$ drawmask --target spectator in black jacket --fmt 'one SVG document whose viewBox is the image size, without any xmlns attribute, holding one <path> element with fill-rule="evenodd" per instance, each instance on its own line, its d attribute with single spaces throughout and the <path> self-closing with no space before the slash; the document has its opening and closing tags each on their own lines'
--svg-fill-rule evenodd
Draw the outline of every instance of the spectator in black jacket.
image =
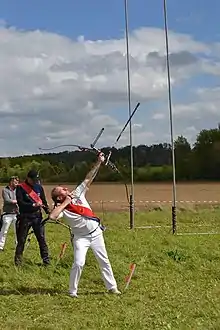
<svg viewBox="0 0 220 330">
<path fill-rule="evenodd" d="M 16 198 L 19 209 L 19 213 L 17 229 L 17 244 L 15 254 L 15 265 L 19 266 L 22 262 L 22 258 L 23 252 L 29 229 L 32 227 L 38 242 L 40 250 L 40 254 L 44 265 L 49 265 L 50 261 L 48 251 L 48 247 L 46 243 L 45 236 L 44 226 L 41 225 L 42 217 L 42 207 L 46 213 L 49 214 L 49 209 L 47 201 L 45 195 L 43 187 L 39 183 L 39 177 L 38 173 L 34 170 L 30 170 L 27 175 L 25 182 L 17 186 L 16 193 Z"/>
</svg>

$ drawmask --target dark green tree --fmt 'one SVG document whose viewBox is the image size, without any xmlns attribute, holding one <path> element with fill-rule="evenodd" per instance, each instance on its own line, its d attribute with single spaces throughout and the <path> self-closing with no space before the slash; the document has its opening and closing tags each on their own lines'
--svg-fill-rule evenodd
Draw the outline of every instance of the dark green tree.
<svg viewBox="0 0 220 330">
<path fill-rule="evenodd" d="M 192 175 L 193 175 L 191 171 L 191 153 L 192 153 L 190 144 L 185 137 L 181 135 L 176 139 L 174 144 L 175 148 L 175 153 L 176 169 L 176 173 L 177 179 L 179 179 L 186 180 L 191 179 Z"/>
</svg>

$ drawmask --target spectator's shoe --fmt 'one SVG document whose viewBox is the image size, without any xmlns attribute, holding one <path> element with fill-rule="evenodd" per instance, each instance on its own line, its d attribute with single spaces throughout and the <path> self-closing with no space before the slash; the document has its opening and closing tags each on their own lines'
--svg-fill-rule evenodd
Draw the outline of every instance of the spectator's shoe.
<svg viewBox="0 0 220 330">
<path fill-rule="evenodd" d="M 15 258 L 14 261 L 15 266 L 19 267 L 23 264 L 22 263 L 21 259 L 19 259 Z"/>
</svg>

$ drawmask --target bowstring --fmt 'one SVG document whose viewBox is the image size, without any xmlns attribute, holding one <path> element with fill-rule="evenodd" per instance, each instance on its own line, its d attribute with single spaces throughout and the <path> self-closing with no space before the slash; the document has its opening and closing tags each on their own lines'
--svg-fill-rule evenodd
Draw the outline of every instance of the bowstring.
<svg viewBox="0 0 220 330">
<path fill-rule="evenodd" d="M 46 219 L 42 220 L 40 226 L 42 227 L 46 225 L 48 223 L 58 224 L 68 229 L 70 234 L 70 239 L 72 245 L 72 234 L 70 226 L 67 225 L 57 220 L 55 221 L 51 219 L 50 219 L 49 215 Z M 31 240 L 31 238 L 34 232 L 34 230 L 32 230 L 29 234 L 28 232 L 27 238 L 29 235 L 29 238 L 27 240 L 27 245 L 26 249 L 29 245 Z M 54 210 L 55 206 L 55 204 L 53 208 Z"/>
<path fill-rule="evenodd" d="M 55 221 L 50 219 L 49 216 L 41 222 L 41 226 L 43 227 L 44 226 L 48 223 L 58 224 L 64 226 L 64 227 L 69 229 L 69 226 L 65 224 L 64 224 L 61 222 L 57 220 Z M 32 235 L 34 232 L 34 230 L 32 230 L 29 234 L 28 232 L 28 236 Z"/>
</svg>

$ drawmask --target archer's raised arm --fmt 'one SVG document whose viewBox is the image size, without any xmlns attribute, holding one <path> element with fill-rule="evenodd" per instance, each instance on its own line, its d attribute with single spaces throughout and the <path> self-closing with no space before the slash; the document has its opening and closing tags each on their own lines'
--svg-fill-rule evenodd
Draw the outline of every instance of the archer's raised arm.
<svg viewBox="0 0 220 330">
<path fill-rule="evenodd" d="M 88 173 L 86 176 L 86 177 L 83 182 L 84 182 L 84 184 L 88 187 L 89 187 L 91 183 L 92 183 L 98 172 L 101 165 L 105 160 L 104 154 L 102 153 L 101 152 L 98 156 L 98 160 L 97 161 L 92 168 Z"/>
<path fill-rule="evenodd" d="M 101 165 L 105 160 L 104 154 L 102 153 L 100 153 L 97 161 L 93 166 L 92 168 L 88 173 L 85 178 L 72 192 L 72 194 L 73 192 L 75 197 L 80 198 L 80 196 L 85 195 L 90 185 L 93 181 L 98 172 Z"/>
</svg>

